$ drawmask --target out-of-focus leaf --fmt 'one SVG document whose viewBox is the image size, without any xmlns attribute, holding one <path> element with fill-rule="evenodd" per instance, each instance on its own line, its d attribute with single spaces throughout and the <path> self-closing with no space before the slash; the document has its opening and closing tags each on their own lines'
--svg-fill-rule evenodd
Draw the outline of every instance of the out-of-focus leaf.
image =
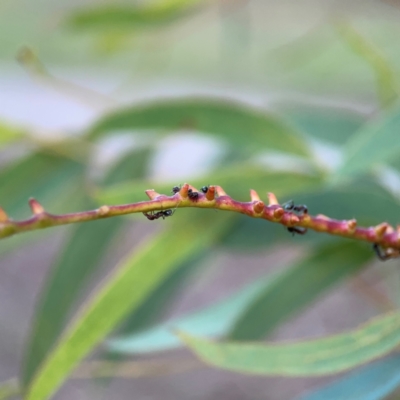
<svg viewBox="0 0 400 400">
<path fill-rule="evenodd" d="M 306 204 L 311 214 L 316 215 L 320 213 L 336 219 L 349 219 L 356 218 L 360 225 L 373 225 L 383 221 L 387 221 L 394 224 L 398 223 L 398 219 L 399 201 L 389 194 L 381 187 L 370 181 L 363 183 L 359 181 L 351 185 L 335 188 L 331 190 L 323 190 L 315 192 L 303 193 L 296 196 L 295 202 L 299 204 Z"/>
<path fill-rule="evenodd" d="M 332 374 L 347 370 L 387 354 L 400 345 L 400 313 L 392 312 L 375 318 L 356 330 L 337 335 L 311 340 L 288 343 L 253 343 L 225 342 L 219 343 L 181 333 L 179 335 L 186 345 L 203 361 L 213 366 L 236 372 L 263 375 L 298 376 L 316 376 Z"/>
<path fill-rule="evenodd" d="M 392 160 L 400 155 L 400 142 L 399 138 L 400 122 L 400 114 L 398 107 L 382 115 L 376 120 L 366 125 L 350 138 L 345 147 L 345 158 L 343 163 L 331 179 L 337 181 L 360 174 L 371 169 L 374 165 Z"/>
<path fill-rule="evenodd" d="M 19 219 L 27 217 L 30 213 L 28 198 L 34 197 L 52 213 L 65 213 L 79 210 L 79 193 L 82 189 L 83 166 L 72 161 L 39 152 L 31 155 L 10 165 L 3 169 L 0 175 L 0 205 L 12 219 Z M 10 237 L 1 241 L 0 250 L 0 255 L 18 248 L 27 243 L 45 237 L 50 234 L 51 230 L 40 230 Z"/>
<path fill-rule="evenodd" d="M 106 251 L 110 242 L 121 227 L 123 221 L 119 217 L 82 224 L 78 226 L 70 233 L 71 237 L 61 253 L 49 276 L 41 295 L 35 314 L 22 368 L 22 379 L 25 387 L 29 384 L 38 367 L 42 363 L 46 356 L 53 347 L 68 320 L 79 295 L 100 262 Z M 90 201 L 81 201 L 84 209 L 94 208 Z"/>
<path fill-rule="evenodd" d="M 0 175 L 0 204 L 11 217 L 16 219 L 25 217 L 29 215 L 28 199 L 33 196 L 46 207 L 51 208 L 51 212 L 57 212 L 52 203 L 65 193 L 62 189 L 67 186 L 76 185 L 76 181 L 82 179 L 83 169 L 82 165 L 70 160 L 44 153 L 39 152 L 29 156 L 18 162 L 12 164 L 3 169 Z M 66 212 L 71 210 L 62 210 Z"/>
<path fill-rule="evenodd" d="M 296 264 L 275 280 L 272 285 L 268 285 L 264 291 L 248 305 L 238 317 L 229 335 L 230 339 L 237 340 L 253 340 L 263 338 L 282 322 L 314 300 L 324 292 L 345 278 L 359 271 L 373 255 L 372 251 L 361 245 L 349 241 L 331 244 L 321 247 L 308 257 Z"/>
<path fill-rule="evenodd" d="M 319 108 L 303 105 L 301 106 L 280 109 L 281 114 L 290 121 L 302 131 L 313 137 L 339 145 L 343 144 L 357 131 L 361 128 L 366 119 L 364 115 L 343 109 L 331 108 Z"/>
<path fill-rule="evenodd" d="M 400 376 L 399 372 L 400 366 L 400 356 L 396 355 L 367 366 L 356 372 L 346 376 L 330 384 L 298 398 L 297 400 L 381 400 L 385 398 L 395 390 L 400 384 Z"/>
<path fill-rule="evenodd" d="M 199 252 L 204 252 L 230 225 L 231 216 L 227 214 L 217 218 L 213 215 L 206 216 L 194 214 L 189 224 L 186 219 L 175 218 L 176 222 L 171 225 L 172 229 L 158 235 L 147 243 L 143 244 L 118 267 L 114 274 L 110 276 L 92 297 L 81 311 L 42 365 L 31 384 L 26 391 L 26 400 L 45 400 L 56 390 L 82 358 L 112 330 L 130 312 L 138 307 L 157 287 L 166 278 L 186 259 Z"/>
<path fill-rule="evenodd" d="M 190 181 L 191 184 L 199 188 L 205 185 L 212 184 L 222 186 L 226 192 L 237 200 L 245 201 L 249 199 L 249 190 L 252 189 L 258 191 L 261 197 L 267 192 L 275 192 L 278 196 L 306 191 L 319 186 L 322 182 L 320 177 L 311 176 L 291 173 L 271 172 L 266 171 L 260 168 L 244 167 L 240 168 L 232 167 L 225 171 L 219 171 L 201 178 L 196 178 Z M 142 201 L 144 198 L 143 192 L 149 187 L 144 187 L 144 181 L 132 181 L 111 187 L 98 192 L 96 196 L 101 203 L 115 204 L 129 202 Z M 155 189 L 160 193 L 171 194 L 171 188 L 179 183 L 152 182 L 151 187 Z"/>
<path fill-rule="evenodd" d="M 0 146 L 2 146 L 9 143 L 14 141 L 17 140 L 22 137 L 23 133 L 23 130 L 6 125 L 0 122 Z"/>
<path fill-rule="evenodd" d="M 197 97 L 184 97 L 152 102 L 145 105 L 138 105 L 111 113 L 94 125 L 89 134 L 92 138 L 97 137 L 111 131 L 122 130 L 148 129 L 156 130 L 160 133 L 169 133 L 173 130 L 191 129 L 229 141 L 230 144 L 244 148 L 276 150 L 303 155 L 310 155 L 303 137 L 289 126 L 274 115 L 242 103 L 224 99 Z"/>
<path fill-rule="evenodd" d="M 200 261 L 206 257 L 206 254 L 197 254 L 192 257 L 187 259 L 182 265 L 159 285 L 153 292 L 127 319 L 119 333 L 122 335 L 130 334 L 147 329 L 156 322 L 158 321 L 168 308 L 178 292 L 185 282 L 201 264 Z"/>
<path fill-rule="evenodd" d="M 150 329 L 129 336 L 125 336 L 110 340 L 108 343 L 109 350 L 113 352 L 131 354 L 138 354 L 172 349 L 183 346 L 181 342 L 172 330 L 178 330 L 194 334 L 218 337 L 225 335 L 239 314 L 247 304 L 260 294 L 269 285 L 273 283 L 277 275 L 275 274 L 264 279 L 251 283 L 232 295 L 210 306 L 190 314 L 179 317 Z"/>
<path fill-rule="evenodd" d="M 163 0 L 165 1 L 152 2 L 148 1 L 136 6 L 118 5 L 97 6 L 89 9 L 77 11 L 70 16 L 67 23 L 74 28 L 103 30 L 111 28 L 119 30 L 124 29 L 130 29 L 130 30 L 155 26 L 171 22 L 185 15 L 194 10 L 194 6 L 199 4 L 200 0 Z"/>
<path fill-rule="evenodd" d="M 102 181 L 102 184 L 106 186 L 109 185 L 122 183 L 129 180 L 144 178 L 148 169 L 150 159 L 152 152 L 150 148 L 145 148 L 143 149 L 138 149 L 130 152 L 124 156 L 114 165 L 110 169 Z"/>
<path fill-rule="evenodd" d="M 343 21 L 334 25 L 340 35 L 353 51 L 369 64 L 375 73 L 378 92 L 382 107 L 386 107 L 399 97 L 396 88 L 397 84 L 395 78 L 395 72 L 376 46 L 369 42 L 355 29 L 348 23 Z"/>
</svg>

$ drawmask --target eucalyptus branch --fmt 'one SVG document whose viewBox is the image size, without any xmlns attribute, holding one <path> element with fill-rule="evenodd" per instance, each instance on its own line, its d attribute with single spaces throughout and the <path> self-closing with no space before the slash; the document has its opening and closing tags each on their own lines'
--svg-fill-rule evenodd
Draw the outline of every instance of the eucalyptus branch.
<svg viewBox="0 0 400 400">
<path fill-rule="evenodd" d="M 121 205 L 104 205 L 97 209 L 88 211 L 60 215 L 56 215 L 46 212 L 42 205 L 33 198 L 28 201 L 33 214 L 30 218 L 20 221 L 15 221 L 9 218 L 4 210 L 0 208 L 0 238 L 4 238 L 18 233 L 62 225 L 90 221 L 122 215 L 136 213 L 147 213 L 148 219 L 164 218 L 172 215 L 172 209 L 187 207 L 210 208 L 241 213 L 254 218 L 260 218 L 286 226 L 289 230 L 295 233 L 304 233 L 308 228 L 316 231 L 373 243 L 378 255 L 381 259 L 393 258 L 400 256 L 400 225 L 396 229 L 385 222 L 373 227 L 357 227 L 356 219 L 346 220 L 336 220 L 321 214 L 314 216 L 309 215 L 305 207 L 294 207 L 288 208 L 280 204 L 273 193 L 268 193 L 268 206 L 262 201 L 256 191 L 250 190 L 250 202 L 240 202 L 233 199 L 219 186 L 209 186 L 205 193 L 200 192 L 194 187 L 185 183 L 181 188 L 177 188 L 176 193 L 171 196 L 160 194 L 153 190 L 144 191 L 151 200 L 136 203 Z M 163 210 L 155 214 L 148 214 L 158 210 Z"/>
</svg>

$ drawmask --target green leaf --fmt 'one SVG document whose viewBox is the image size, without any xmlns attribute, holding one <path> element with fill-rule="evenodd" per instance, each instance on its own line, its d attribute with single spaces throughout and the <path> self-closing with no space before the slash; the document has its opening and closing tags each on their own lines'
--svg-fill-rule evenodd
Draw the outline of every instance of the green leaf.
<svg viewBox="0 0 400 400">
<path fill-rule="evenodd" d="M 363 114 L 354 112 L 344 109 L 330 108 L 301 105 L 299 106 L 286 106 L 279 109 L 280 113 L 291 122 L 301 131 L 311 136 L 321 140 L 339 145 L 343 145 L 352 135 L 360 129 L 365 122 L 366 118 Z"/>
<path fill-rule="evenodd" d="M 219 343 L 181 333 L 179 335 L 186 345 L 201 359 L 208 364 L 226 370 L 249 374 L 298 377 L 303 376 L 318 376 L 332 374 L 344 371 L 370 361 L 386 354 L 398 347 L 400 343 L 400 313 L 392 312 L 375 318 L 356 330 L 337 335 L 311 340 L 288 343 L 251 343 L 229 342 Z"/>
<path fill-rule="evenodd" d="M 155 323 L 159 321 L 160 317 L 164 315 L 179 292 L 179 290 L 187 280 L 199 267 L 207 254 L 196 254 L 192 257 L 186 259 L 182 265 L 178 266 L 176 270 L 160 284 L 146 300 L 128 317 L 119 333 L 123 336 L 147 329 Z"/>
<path fill-rule="evenodd" d="M 360 179 L 351 185 L 301 194 L 296 196 L 295 202 L 299 204 L 306 204 L 311 214 L 316 215 L 320 213 L 336 219 L 347 219 L 356 218 L 359 225 L 367 226 L 376 224 L 386 221 L 393 224 L 398 223 L 398 213 L 400 202 L 375 183 L 369 180 L 364 182 Z"/>
<path fill-rule="evenodd" d="M 99 31 L 112 28 L 117 30 L 126 29 L 130 30 L 155 26 L 171 22 L 178 18 L 186 15 L 189 11 L 193 11 L 194 5 L 199 4 L 200 0 L 169 0 L 158 2 L 145 2 L 138 6 L 110 5 L 93 7 L 75 12 L 68 18 L 67 23 L 72 27 L 76 29 L 94 29 Z"/>
<path fill-rule="evenodd" d="M 144 243 L 129 256 L 103 284 L 84 307 L 43 364 L 27 391 L 25 400 L 45 400 L 56 390 L 82 358 L 86 356 L 94 346 L 100 342 L 107 334 L 131 312 L 139 307 L 157 287 L 168 276 L 186 259 L 196 253 L 203 252 L 229 227 L 230 216 L 228 213 L 217 218 L 209 213 L 209 216 L 194 214 L 189 223 L 184 219 L 174 217 L 177 223 L 172 223 L 171 229 L 154 237 L 151 241 Z"/>
<path fill-rule="evenodd" d="M 265 289 L 267 285 L 273 284 L 278 274 L 270 274 L 265 278 L 247 285 L 232 295 L 208 307 L 184 316 L 166 322 L 147 330 L 132 335 L 119 337 L 108 341 L 108 347 L 110 351 L 125 354 L 139 354 L 157 351 L 164 351 L 183 346 L 181 342 L 176 335 L 173 334 L 173 330 L 178 330 L 200 335 L 205 335 L 215 337 L 222 336 L 226 334 L 237 317 L 246 306 Z"/>
<path fill-rule="evenodd" d="M 399 373 L 400 365 L 400 357 L 396 355 L 367 366 L 356 372 L 339 379 L 328 385 L 318 389 L 297 399 L 298 400 L 356 400 L 382 400 L 395 391 L 400 384 L 400 377 Z"/>
<path fill-rule="evenodd" d="M 15 219 L 27 217 L 30 213 L 28 205 L 28 198 L 35 197 L 42 205 L 51 207 L 51 212 L 55 212 L 60 211 L 53 204 L 53 199 L 55 202 L 66 193 L 66 187 L 70 190 L 77 185 L 77 180 L 81 181 L 83 174 L 83 166 L 73 161 L 42 152 L 37 152 L 4 168 L 0 175 L 0 185 L 1 189 L 0 198 L 0 204 L 10 216 Z M 62 212 L 71 211 L 67 209 Z"/>
<path fill-rule="evenodd" d="M 70 238 L 63 249 L 49 275 L 44 288 L 41 292 L 28 341 L 28 346 L 26 350 L 22 370 L 22 384 L 26 387 L 32 379 L 38 367 L 43 361 L 56 342 L 66 324 L 76 302 L 77 297 L 87 285 L 89 280 L 98 266 L 108 248 L 110 242 L 121 227 L 123 221 L 119 217 L 77 225 L 70 233 Z M 82 208 L 87 209 L 92 208 L 92 202 L 82 201 Z"/>
<path fill-rule="evenodd" d="M 389 112 L 385 113 L 375 120 L 361 128 L 356 134 L 351 137 L 345 146 L 345 156 L 343 164 L 336 172 L 332 178 L 335 182 L 349 177 L 353 177 L 371 169 L 375 165 L 392 160 L 400 154 L 400 142 L 398 133 L 400 129 L 400 116 L 399 107 L 393 109 Z"/>
<path fill-rule="evenodd" d="M 224 139 L 232 145 L 259 150 L 263 149 L 276 150 L 303 155 L 310 155 L 302 136 L 274 115 L 239 102 L 211 97 L 185 97 L 152 102 L 145 105 L 139 105 L 111 113 L 102 119 L 94 126 L 89 134 L 92 138 L 100 136 L 111 131 L 122 130 L 140 130 L 147 129 L 156 130 L 160 133 L 168 134 L 173 130 L 184 130 L 190 129 Z"/>
<path fill-rule="evenodd" d="M 20 219 L 28 217 L 31 213 L 28 204 L 28 199 L 33 196 L 51 213 L 63 213 L 75 211 L 79 208 L 79 202 L 77 194 L 82 188 L 81 184 L 83 175 L 84 167 L 76 162 L 57 157 L 41 152 L 37 152 L 13 163 L 4 168 L 0 174 L 0 205 L 12 219 Z M 38 240 L 51 234 L 51 230 L 40 230 L 10 237 L 2 241 L 0 248 L 0 255 L 18 248 L 29 242 Z"/>
<path fill-rule="evenodd" d="M 232 167 L 224 171 L 217 171 L 203 177 L 193 179 L 190 183 L 199 188 L 205 185 L 214 184 L 222 186 L 228 194 L 237 200 L 245 201 L 249 199 L 249 190 L 253 189 L 259 192 L 260 196 L 267 192 L 274 192 L 278 196 L 291 194 L 308 190 L 319 186 L 322 182 L 320 177 L 311 176 L 291 173 L 269 172 L 260 168 L 259 167 Z M 100 191 L 96 195 L 97 199 L 102 203 L 115 204 L 129 202 L 142 201 L 144 197 L 143 193 L 145 189 L 149 188 L 149 185 L 160 193 L 171 194 L 171 188 L 180 182 L 169 183 L 161 182 L 150 182 L 140 181 L 134 181 L 116 185 Z"/>
<path fill-rule="evenodd" d="M 317 249 L 310 256 L 291 267 L 254 299 L 238 317 L 229 335 L 230 340 L 253 340 L 263 338 L 281 323 L 313 301 L 324 292 L 345 278 L 361 270 L 364 265 L 373 255 L 372 251 L 362 245 L 357 244 L 351 241 L 342 242 L 330 244 Z"/>
<path fill-rule="evenodd" d="M 376 47 L 367 40 L 355 29 L 348 23 L 342 22 L 335 25 L 337 31 L 354 53 L 361 57 L 365 61 L 369 64 L 375 74 L 378 93 L 382 108 L 389 106 L 392 102 L 398 98 L 396 74 L 389 62 L 385 58 L 378 47 Z"/>
<path fill-rule="evenodd" d="M 148 170 L 150 163 L 150 158 L 153 153 L 150 148 L 143 148 L 139 149 L 136 149 L 123 156 L 120 160 L 108 170 L 106 175 L 102 181 L 102 185 L 106 186 L 108 185 L 121 183 L 130 180 L 144 178 Z"/>
</svg>

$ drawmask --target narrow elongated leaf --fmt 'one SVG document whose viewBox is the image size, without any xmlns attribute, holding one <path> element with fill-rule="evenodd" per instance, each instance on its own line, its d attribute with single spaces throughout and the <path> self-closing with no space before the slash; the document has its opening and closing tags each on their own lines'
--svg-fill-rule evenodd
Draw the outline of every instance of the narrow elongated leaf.
<svg viewBox="0 0 400 400">
<path fill-rule="evenodd" d="M 261 294 L 265 290 L 266 286 L 271 285 L 277 278 L 277 274 L 273 274 L 264 279 L 257 281 L 246 286 L 234 294 L 210 306 L 196 312 L 180 317 L 159 325 L 151 329 L 128 336 L 113 339 L 108 342 L 109 351 L 126 354 L 136 354 L 173 349 L 182 346 L 182 342 L 178 338 L 172 331 L 177 330 L 187 332 L 192 334 L 203 335 L 214 337 L 219 337 L 226 334 L 237 317 L 250 302 Z"/>
<path fill-rule="evenodd" d="M 187 97 L 153 102 L 146 105 L 139 105 L 111 113 L 96 124 L 89 133 L 90 137 L 97 137 L 111 131 L 147 129 L 156 130 L 160 133 L 169 133 L 173 130 L 194 130 L 221 138 L 236 146 L 258 149 L 271 149 L 303 155 L 309 155 L 307 147 L 302 136 L 288 125 L 283 122 L 275 115 L 256 109 L 244 104 L 224 99 Z"/>
<path fill-rule="evenodd" d="M 70 233 L 70 238 L 60 255 L 49 276 L 44 288 L 41 293 L 41 297 L 35 315 L 23 366 L 22 377 L 24 386 L 28 385 L 38 367 L 52 348 L 63 329 L 70 315 L 77 298 L 101 260 L 110 242 L 121 226 L 123 221 L 118 218 L 113 218 L 79 225 Z M 82 200 L 82 206 L 87 207 L 90 202 Z"/>
<path fill-rule="evenodd" d="M 300 130 L 311 136 L 321 140 L 339 145 L 343 145 L 353 134 L 359 130 L 366 121 L 366 117 L 362 114 L 342 109 L 328 108 L 319 108 L 308 106 L 294 106 L 280 109 L 281 114 L 294 124 Z"/>
<path fill-rule="evenodd" d="M 257 190 L 261 196 L 267 192 L 274 192 L 277 196 L 310 190 L 319 186 L 322 182 L 320 177 L 289 173 L 271 172 L 266 171 L 260 168 L 251 167 L 243 168 L 235 168 L 233 167 L 228 170 L 216 172 L 210 175 L 199 178 L 194 179 L 189 182 L 199 188 L 205 185 L 214 184 L 222 186 L 228 194 L 238 200 L 244 201 L 249 199 L 249 189 Z M 114 204 L 139 201 L 143 201 L 143 190 L 148 188 L 149 183 L 142 181 L 133 181 L 113 186 L 98 192 L 97 197 L 100 202 L 105 203 Z M 173 182 L 169 183 L 161 182 L 152 182 L 151 187 L 155 189 L 160 193 L 171 194 L 171 188 L 180 182 Z"/>
<path fill-rule="evenodd" d="M 321 213 L 330 217 L 338 219 L 347 219 L 356 218 L 360 225 L 373 225 L 385 221 L 395 225 L 398 223 L 398 212 L 400 204 L 399 200 L 394 197 L 372 181 L 363 182 L 360 179 L 351 185 L 342 187 L 338 187 L 331 190 L 321 190 L 313 192 L 298 194 L 295 199 L 296 203 L 307 205 L 310 213 L 314 215 Z"/>
<path fill-rule="evenodd" d="M 400 313 L 392 312 L 375 318 L 356 330 L 333 336 L 312 340 L 302 341 L 291 343 L 251 343 L 229 342 L 218 343 L 183 333 L 178 334 L 188 347 L 203 361 L 213 366 L 232 371 L 249 374 L 291 376 L 318 376 L 332 374 L 350 369 L 384 355 L 395 349 L 400 343 Z"/>
<path fill-rule="evenodd" d="M 300 397 L 296 400 L 382 400 L 395 391 L 400 384 L 400 376 L 399 372 L 400 366 L 400 355 L 395 355 L 367 366 L 358 371 L 336 381 L 313 392 Z"/>
<path fill-rule="evenodd" d="M 208 255 L 203 253 L 204 254 L 196 254 L 192 257 L 186 259 L 182 265 L 177 267 L 177 270 L 161 283 L 145 301 L 128 317 L 119 333 L 122 335 L 127 335 L 148 329 L 156 323 L 169 307 L 181 288 L 189 277 L 198 269 L 201 260 L 203 260 Z"/>
<path fill-rule="evenodd" d="M 400 112 L 398 106 L 389 112 L 382 115 L 376 120 L 366 125 L 350 138 L 345 147 L 345 159 L 342 165 L 335 174 L 333 178 L 338 180 L 357 175 L 369 170 L 376 164 L 392 160 L 400 155 L 400 142 L 398 133 L 400 129 Z"/>
<path fill-rule="evenodd" d="M 111 5 L 78 11 L 71 15 L 68 20 L 69 25 L 75 28 L 84 29 L 91 29 L 102 30 L 106 28 L 112 28 L 120 30 L 123 28 L 132 30 L 135 29 L 156 26 L 170 22 L 188 13 L 199 0 L 168 0 L 160 2 L 146 2 L 139 6 L 135 6 Z"/>
<path fill-rule="evenodd" d="M 48 398 L 59 386 L 78 362 L 116 326 L 128 313 L 137 308 L 162 281 L 169 275 L 187 258 L 198 252 L 203 252 L 229 227 L 230 215 L 216 217 L 212 214 L 208 218 L 203 215 L 199 217 L 195 214 L 189 224 L 187 220 L 177 219 L 180 223 L 172 224 L 172 229 L 158 235 L 153 239 L 136 250 L 132 256 L 128 257 L 104 283 L 88 302 L 63 336 L 54 350 L 47 358 L 35 377 L 31 385 L 27 389 L 26 400 L 43 400 Z"/>
<path fill-rule="evenodd" d="M 79 207 L 79 193 L 82 189 L 83 166 L 72 161 L 52 156 L 44 153 L 38 152 L 15 162 L 3 169 L 0 174 L 0 205 L 11 218 L 17 219 L 29 217 L 30 211 L 28 204 L 28 199 L 33 196 L 52 213 L 77 211 Z M 38 240 L 50 234 L 51 230 L 42 230 L 13 236 L 1 241 L 0 254 L 6 253 L 22 246 L 28 242 Z"/>
<path fill-rule="evenodd" d="M 348 23 L 343 21 L 335 25 L 337 31 L 354 53 L 361 57 L 372 69 L 375 75 L 379 98 L 381 102 L 382 108 L 389 106 L 392 102 L 398 98 L 396 76 L 396 74 L 391 66 L 389 61 L 382 55 L 378 46 L 375 46 L 365 38 L 354 28 Z"/>
<path fill-rule="evenodd" d="M 349 241 L 345 242 L 340 242 L 321 247 L 308 257 L 289 269 L 276 280 L 273 285 L 268 285 L 265 290 L 239 315 L 229 335 L 230 339 L 237 340 L 253 340 L 262 338 L 269 333 L 282 322 L 314 300 L 321 294 L 345 278 L 359 271 L 373 255 L 372 251 L 365 247 Z"/>
<path fill-rule="evenodd" d="M 143 179 L 148 171 L 148 169 L 150 162 L 150 157 L 152 153 L 151 149 L 147 148 L 141 149 L 136 149 L 130 152 L 124 156 L 114 165 L 110 169 L 102 181 L 102 184 L 106 186 L 112 184 L 116 184 L 135 179 Z"/>
<path fill-rule="evenodd" d="M 25 217 L 29 215 L 29 208 L 27 204 L 29 198 L 34 197 L 46 206 L 54 200 L 56 202 L 59 197 L 65 194 L 64 188 L 67 187 L 71 191 L 71 185 L 75 187 L 77 182 L 81 179 L 83 172 L 83 166 L 71 160 L 69 160 L 49 154 L 39 152 L 31 155 L 4 168 L 0 175 L 0 204 L 11 217 L 16 219 Z M 52 212 L 58 212 L 58 210 L 52 205 Z M 62 211 L 67 212 L 72 210 L 68 209 Z"/>
</svg>

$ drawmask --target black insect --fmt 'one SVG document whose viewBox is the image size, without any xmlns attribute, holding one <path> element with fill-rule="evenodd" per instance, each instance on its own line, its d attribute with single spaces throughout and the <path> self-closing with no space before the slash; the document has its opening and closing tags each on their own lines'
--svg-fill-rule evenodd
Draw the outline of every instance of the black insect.
<svg viewBox="0 0 400 400">
<path fill-rule="evenodd" d="M 305 205 L 295 205 L 293 200 L 290 200 L 282 205 L 283 209 L 288 211 L 292 211 L 303 214 L 307 214 L 308 212 L 308 207 Z"/>
<path fill-rule="evenodd" d="M 172 189 L 172 193 L 176 194 L 177 193 L 180 191 L 181 187 L 182 186 L 174 186 Z"/>
<path fill-rule="evenodd" d="M 295 227 L 288 227 L 287 230 L 294 236 L 296 234 L 303 235 L 307 233 L 307 228 Z"/>
<path fill-rule="evenodd" d="M 308 207 L 305 205 L 295 205 L 293 200 L 290 200 L 282 205 L 283 209 L 287 211 L 292 211 L 298 214 L 299 215 L 303 215 L 308 213 Z M 293 236 L 296 234 L 303 235 L 307 233 L 307 228 L 295 227 L 288 227 L 287 229 Z"/>
<path fill-rule="evenodd" d="M 209 187 L 207 186 L 203 186 L 201 189 L 201 190 L 205 195 L 208 191 Z"/>
<path fill-rule="evenodd" d="M 379 245 L 375 243 L 373 246 L 373 249 L 376 254 L 381 261 L 385 261 L 391 258 L 393 258 L 385 252 Z"/>
<path fill-rule="evenodd" d="M 194 192 L 192 189 L 188 189 L 188 196 L 191 200 L 196 201 L 197 201 L 199 197 L 199 193 L 198 192 Z"/>
<path fill-rule="evenodd" d="M 166 219 L 164 218 L 172 216 L 175 210 L 168 209 L 166 210 L 155 212 L 154 211 L 147 213 L 143 213 L 149 221 L 150 220 L 156 220 L 160 218 Z"/>
</svg>

